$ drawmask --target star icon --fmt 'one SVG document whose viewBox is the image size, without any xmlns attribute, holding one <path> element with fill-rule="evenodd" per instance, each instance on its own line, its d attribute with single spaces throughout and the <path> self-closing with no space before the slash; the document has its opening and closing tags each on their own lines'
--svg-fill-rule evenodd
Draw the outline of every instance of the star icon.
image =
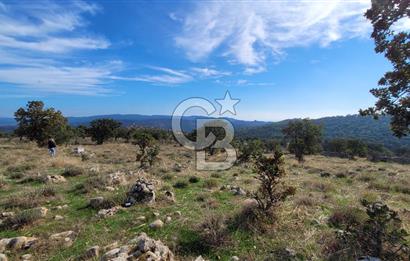
<svg viewBox="0 0 410 261">
<path fill-rule="evenodd" d="M 222 115 L 226 113 L 226 112 L 230 112 L 231 114 L 236 115 L 235 105 L 241 101 L 238 99 L 232 99 L 231 95 L 230 95 L 229 91 L 226 91 L 225 96 L 223 99 L 216 99 L 215 101 L 221 105 L 221 109 L 219 114 Z"/>
</svg>

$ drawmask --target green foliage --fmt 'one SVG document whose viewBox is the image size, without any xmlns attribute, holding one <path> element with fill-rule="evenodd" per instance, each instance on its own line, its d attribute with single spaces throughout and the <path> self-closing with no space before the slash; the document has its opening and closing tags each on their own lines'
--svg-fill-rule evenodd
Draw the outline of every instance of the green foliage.
<svg viewBox="0 0 410 261">
<path fill-rule="evenodd" d="M 382 260 L 408 260 L 410 253 L 406 240 L 408 234 L 402 227 L 402 223 L 397 212 L 393 211 L 386 205 L 380 202 L 368 202 L 364 200 L 362 203 L 366 210 L 367 218 L 362 221 L 355 218 L 354 220 L 348 219 L 342 228 L 342 230 L 338 230 L 335 244 L 332 248 L 332 252 L 339 258 L 346 259 L 355 259 L 361 256 L 370 256 L 379 258 Z M 351 216 L 351 212 L 347 215 Z"/>
<path fill-rule="evenodd" d="M 200 180 L 200 178 L 196 176 L 193 176 L 189 177 L 189 182 L 192 183 L 198 183 Z"/>
<path fill-rule="evenodd" d="M 71 129 L 68 124 L 66 119 L 59 110 L 58 112 L 53 108 L 44 109 L 44 103 L 40 101 L 31 101 L 27 103 L 26 108 L 19 108 L 15 113 L 15 118 L 18 124 L 18 127 L 15 131 L 16 135 L 20 137 L 27 137 L 29 140 L 36 141 L 39 146 L 44 146 L 49 138 L 53 137 L 57 143 L 67 142 L 71 138 L 72 134 Z"/>
<path fill-rule="evenodd" d="M 288 148 L 291 153 L 294 153 L 298 160 L 300 162 L 304 160 L 304 155 L 313 154 L 319 152 L 321 148 L 320 144 L 322 135 L 322 130 L 320 126 L 314 124 L 311 120 L 305 119 L 301 120 L 290 121 L 286 127 L 282 131 L 285 136 L 285 140 L 289 142 Z"/>
<path fill-rule="evenodd" d="M 90 123 L 90 127 L 88 128 L 88 132 L 94 142 L 95 141 L 98 145 L 102 144 L 109 139 L 114 137 L 117 130 L 121 125 L 121 123 L 112 119 L 96 119 L 98 120 L 94 120 Z"/>
<path fill-rule="evenodd" d="M 188 183 L 185 181 L 177 181 L 173 186 L 174 188 L 183 189 L 187 187 L 188 187 Z"/>
<path fill-rule="evenodd" d="M 338 156 L 352 159 L 357 156 L 360 157 L 366 157 L 368 149 L 367 148 L 367 144 L 359 140 L 351 139 L 335 139 L 331 140 L 326 140 L 323 145 L 323 149 L 325 152 L 336 153 Z"/>
<path fill-rule="evenodd" d="M 398 32 L 394 25 L 399 21 L 403 19 L 409 19 L 410 9 L 410 2 L 401 0 L 392 0 L 388 1 L 382 0 L 374 0 L 370 9 L 366 12 L 365 16 L 370 20 L 373 26 L 373 32 L 371 36 L 374 40 L 376 45 L 375 50 L 378 53 L 383 53 L 387 59 L 391 62 L 393 70 L 386 73 L 379 81 L 380 88 L 372 89 L 370 92 L 378 99 L 374 107 L 359 111 L 363 115 L 372 115 L 377 118 L 381 114 L 388 114 L 392 116 L 391 121 L 391 129 L 397 137 L 407 136 L 410 132 L 410 54 L 409 50 L 410 44 L 410 33 L 407 31 Z"/>
<path fill-rule="evenodd" d="M 136 160 L 140 162 L 141 167 L 146 168 L 147 168 L 153 165 L 159 153 L 159 146 L 155 145 L 155 140 L 153 136 L 149 133 L 143 131 L 139 131 L 135 133 L 134 133 L 133 137 L 134 141 L 133 143 L 137 145 L 139 148 L 139 150 L 137 154 Z"/>
<path fill-rule="evenodd" d="M 155 141 L 152 135 L 144 131 L 138 131 L 133 134 L 133 144 L 138 145 L 141 151 L 145 151 L 148 147 L 153 146 L 153 145 Z"/>
<path fill-rule="evenodd" d="M 72 177 L 79 176 L 84 174 L 84 170 L 82 168 L 75 166 L 70 166 L 66 168 L 65 167 L 64 173 L 63 171 L 62 176 L 67 177 Z"/>
<path fill-rule="evenodd" d="M 257 202 L 259 210 L 266 215 L 270 214 L 270 212 L 273 208 L 278 206 L 280 202 L 284 201 L 289 195 L 293 195 L 296 190 L 292 187 L 284 187 L 282 181 L 283 178 L 286 174 L 284 166 L 285 164 L 283 154 L 279 151 L 275 151 L 273 157 L 267 157 L 262 155 L 258 157 L 255 163 L 255 168 L 258 174 L 257 178 L 260 182 L 260 186 L 257 192 L 255 192 L 253 196 Z"/>
<path fill-rule="evenodd" d="M 249 162 L 261 156 L 263 152 L 263 146 L 261 140 L 257 139 L 253 139 L 255 140 L 250 140 L 241 142 L 238 147 L 239 151 L 238 162 L 241 163 Z"/>
</svg>

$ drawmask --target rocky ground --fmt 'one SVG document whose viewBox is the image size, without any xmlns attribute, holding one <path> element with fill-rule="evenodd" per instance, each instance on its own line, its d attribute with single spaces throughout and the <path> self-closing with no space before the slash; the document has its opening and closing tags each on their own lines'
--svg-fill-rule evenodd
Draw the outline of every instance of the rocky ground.
<svg viewBox="0 0 410 261">
<path fill-rule="evenodd" d="M 254 204 L 249 194 L 258 187 L 253 169 L 246 165 L 236 166 L 226 171 L 210 171 L 204 172 L 195 170 L 193 153 L 175 144 L 161 144 L 160 158 L 154 167 L 143 172 L 135 161 L 136 148 L 130 144 L 83 145 L 86 154 L 74 153 L 75 146 L 60 147 L 57 158 L 51 159 L 45 150 L 26 142 L 0 140 L 0 260 L 213 260 L 279 260 L 294 259 L 323 260 L 327 258 L 327 246 L 334 236 L 336 229 L 328 222 L 333 213 L 361 207 L 360 200 L 364 198 L 381 200 L 398 212 L 406 230 L 410 232 L 410 166 L 388 163 L 373 163 L 363 159 L 351 160 L 318 156 L 309 156 L 304 164 L 297 163 L 291 155 L 286 155 L 286 183 L 296 187 L 296 194 L 290 198 L 277 210 L 275 223 L 263 233 L 241 228 L 232 224 L 241 222 L 239 215 L 244 207 Z"/>
</svg>

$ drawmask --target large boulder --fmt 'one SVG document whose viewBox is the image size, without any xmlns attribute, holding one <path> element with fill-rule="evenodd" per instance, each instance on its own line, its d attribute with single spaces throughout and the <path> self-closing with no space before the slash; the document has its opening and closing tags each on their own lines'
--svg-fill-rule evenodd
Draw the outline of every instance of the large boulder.
<svg viewBox="0 0 410 261">
<path fill-rule="evenodd" d="M 155 240 L 149 237 L 145 233 L 141 233 L 140 235 L 129 242 L 128 245 L 113 249 L 105 253 L 101 258 L 102 261 L 114 261 L 139 260 L 172 261 L 174 260 L 174 256 L 170 249 L 160 241 Z"/>
<path fill-rule="evenodd" d="M 66 247 L 70 247 L 73 243 L 75 239 L 76 235 L 74 231 L 67 231 L 63 232 L 54 234 L 49 237 L 49 240 L 56 244 L 65 246 Z"/>
<path fill-rule="evenodd" d="M 29 248 L 37 242 L 38 240 L 37 238 L 31 237 L 19 236 L 21 237 L 9 238 L 5 238 L 0 240 L 0 252 L 2 252 L 6 250 L 24 250 Z"/>
<path fill-rule="evenodd" d="M 155 198 L 154 185 L 150 182 L 143 179 L 138 179 L 127 194 L 127 198 L 124 205 L 127 207 L 129 207 L 135 204 L 140 203 L 151 203 L 155 201 Z"/>
</svg>

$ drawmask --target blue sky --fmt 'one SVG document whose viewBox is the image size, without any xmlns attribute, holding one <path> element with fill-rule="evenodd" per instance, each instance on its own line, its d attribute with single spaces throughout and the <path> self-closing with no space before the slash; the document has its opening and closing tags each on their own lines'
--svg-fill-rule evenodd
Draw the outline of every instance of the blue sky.
<svg viewBox="0 0 410 261">
<path fill-rule="evenodd" d="M 237 113 L 236 118 L 252 120 L 277 120 L 299 117 L 317 118 L 324 116 L 355 114 L 360 109 L 371 105 L 375 102 L 368 90 L 377 86 L 377 81 L 390 66 L 382 55 L 375 54 L 373 42 L 370 38 L 371 26 L 362 15 L 369 6 L 370 1 L 244 1 L 97 1 L 0 1 L 0 117 L 11 117 L 18 107 L 25 105 L 28 100 L 39 99 L 63 112 L 66 116 L 78 116 L 121 113 L 154 114 L 171 114 L 179 102 L 190 97 L 202 97 L 212 100 L 222 98 L 227 90 L 241 101 L 236 107 Z M 408 20 L 397 26 L 409 28 Z"/>
</svg>

